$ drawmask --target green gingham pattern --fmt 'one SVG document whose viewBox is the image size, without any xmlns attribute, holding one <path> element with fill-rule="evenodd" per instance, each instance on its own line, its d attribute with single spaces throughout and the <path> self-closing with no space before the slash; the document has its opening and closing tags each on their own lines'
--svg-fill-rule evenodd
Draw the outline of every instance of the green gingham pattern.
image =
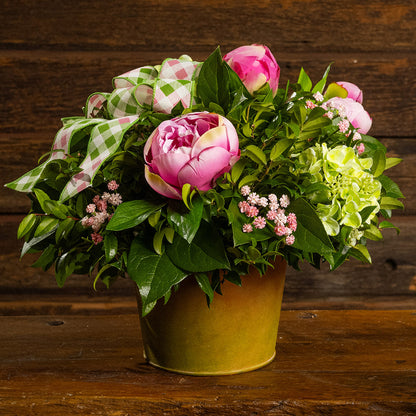
<svg viewBox="0 0 416 416">
<path fill-rule="evenodd" d="M 99 167 L 113 154 L 117 151 L 125 133 L 140 119 L 136 116 L 130 116 L 112 120 L 107 120 L 95 126 L 91 133 L 91 137 L 87 151 L 87 155 L 79 167 L 83 170 L 73 176 L 62 192 L 60 197 L 60 201 L 65 201 L 90 186 L 95 175 Z"/>
<path fill-rule="evenodd" d="M 65 201 L 90 186 L 95 175 L 100 166 L 113 154 L 117 151 L 124 135 L 138 120 L 141 113 L 146 109 L 169 114 L 180 101 L 186 109 L 192 104 L 197 75 L 202 64 L 194 61 L 188 56 L 184 55 L 177 59 L 166 59 L 159 67 L 146 66 L 132 70 L 113 79 L 114 92 L 110 93 L 97 92 L 89 96 L 84 110 L 85 118 L 69 118 L 65 119 L 63 128 L 57 133 L 49 160 L 6 186 L 18 191 L 31 192 L 40 179 L 45 167 L 53 160 L 66 158 L 70 152 L 71 140 L 75 133 L 92 124 L 96 124 L 91 133 L 85 158 L 79 167 L 83 170 L 72 177 L 61 193 L 60 200 Z M 112 120 L 96 118 L 105 108 Z"/>
<path fill-rule="evenodd" d="M 40 179 L 43 172 L 46 167 L 51 161 L 59 159 L 65 159 L 70 152 L 71 145 L 71 141 L 75 134 L 90 125 L 98 124 L 104 120 L 100 119 L 77 119 L 66 119 L 66 124 L 58 132 L 55 137 L 50 156 L 46 161 L 34 169 L 28 172 L 16 180 L 5 185 L 11 189 L 22 192 L 31 192 Z"/>
</svg>

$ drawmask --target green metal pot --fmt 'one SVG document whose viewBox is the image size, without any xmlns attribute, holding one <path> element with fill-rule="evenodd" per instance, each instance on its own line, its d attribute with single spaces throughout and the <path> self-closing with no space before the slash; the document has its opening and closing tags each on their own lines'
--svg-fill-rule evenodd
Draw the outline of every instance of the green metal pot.
<svg viewBox="0 0 416 416">
<path fill-rule="evenodd" d="M 259 273 L 255 270 L 250 274 L 242 277 L 242 286 L 240 287 L 227 281 L 222 285 L 222 296 L 216 293 L 210 308 L 207 307 L 206 297 L 193 278 L 187 278 L 180 285 L 179 289 L 165 305 L 161 302 L 146 316 L 140 318 L 145 358 L 153 366 L 178 373 L 196 375 L 220 375 L 233 374 L 250 371 L 266 365 L 274 359 L 286 269 L 286 262 L 279 258 L 274 269 L 270 268 L 264 276 L 260 277 Z"/>
</svg>

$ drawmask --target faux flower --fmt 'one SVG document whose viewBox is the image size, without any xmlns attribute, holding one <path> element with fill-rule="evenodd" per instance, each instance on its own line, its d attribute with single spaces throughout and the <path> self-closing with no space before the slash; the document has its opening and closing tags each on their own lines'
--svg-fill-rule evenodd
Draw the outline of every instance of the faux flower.
<svg viewBox="0 0 416 416">
<path fill-rule="evenodd" d="M 249 92 L 252 94 L 259 89 L 267 82 L 275 94 L 278 87 L 280 72 L 280 68 L 268 47 L 256 44 L 246 46 L 243 46 L 233 50 L 225 55 L 224 59 L 227 63 L 237 74 L 243 82 Z"/>
<path fill-rule="evenodd" d="M 240 153 L 238 135 L 232 123 L 220 115 L 206 112 L 200 113 L 191 113 L 162 122 L 148 139 L 144 148 L 144 155 L 146 163 L 145 170 L 145 177 L 150 186 L 157 192 L 167 197 L 181 200 L 182 188 L 186 183 L 202 191 L 206 191 L 214 187 L 217 179 L 230 170 L 239 157 Z"/>
<path fill-rule="evenodd" d="M 368 113 L 364 108 L 359 102 L 355 101 L 351 98 L 345 98 L 336 97 L 329 99 L 326 103 L 328 107 L 333 108 L 339 110 L 341 114 L 346 116 L 349 121 L 358 132 L 362 134 L 366 134 L 370 129 L 372 124 L 372 120 Z"/>
</svg>

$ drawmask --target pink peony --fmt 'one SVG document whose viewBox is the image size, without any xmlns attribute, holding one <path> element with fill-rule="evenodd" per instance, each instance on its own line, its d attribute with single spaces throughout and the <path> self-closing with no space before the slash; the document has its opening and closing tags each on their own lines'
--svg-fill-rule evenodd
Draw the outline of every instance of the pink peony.
<svg viewBox="0 0 416 416">
<path fill-rule="evenodd" d="M 361 104 L 362 104 L 363 100 L 363 94 L 361 89 L 356 85 L 352 83 L 344 81 L 337 81 L 336 84 L 344 88 L 347 92 L 347 98 L 353 99 L 355 101 Z"/>
<path fill-rule="evenodd" d="M 344 98 L 334 97 L 327 101 L 328 106 L 334 108 L 338 109 L 342 108 L 344 111 L 346 116 L 351 124 L 356 128 L 358 132 L 362 134 L 366 134 L 370 129 L 372 124 L 372 120 L 367 112 L 359 102 L 357 102 L 350 98 Z"/>
<path fill-rule="evenodd" d="M 215 186 L 215 181 L 231 168 L 238 159 L 240 154 L 238 136 L 234 126 L 226 118 L 214 113 L 203 112 L 199 113 L 191 113 L 162 122 L 147 140 L 144 150 L 144 155 L 146 163 L 145 170 L 145 177 L 150 186 L 157 192 L 169 198 L 181 199 L 182 188 L 186 183 L 202 191 L 207 191 Z"/>
<path fill-rule="evenodd" d="M 275 59 L 270 50 L 266 46 L 254 44 L 237 48 L 228 53 L 224 57 L 224 59 L 227 63 L 238 75 L 246 87 L 248 91 L 252 94 L 259 89 L 267 82 L 274 93 L 276 93 L 280 74 L 280 69 Z"/>
</svg>

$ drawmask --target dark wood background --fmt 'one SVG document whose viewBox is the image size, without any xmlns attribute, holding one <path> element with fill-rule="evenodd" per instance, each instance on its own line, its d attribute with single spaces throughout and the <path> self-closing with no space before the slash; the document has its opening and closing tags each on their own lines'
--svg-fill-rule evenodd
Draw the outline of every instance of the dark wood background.
<svg viewBox="0 0 416 416">
<path fill-rule="evenodd" d="M 1 0 L 0 5 L 0 159 L 0 178 L 4 184 L 34 167 L 41 155 L 49 150 L 62 117 L 79 115 L 88 95 L 96 91 L 110 91 L 112 77 L 139 66 L 160 63 L 165 57 L 177 57 L 185 53 L 197 60 L 204 60 L 219 44 L 224 53 L 243 44 L 262 43 L 270 47 L 281 68 L 281 83 L 296 79 L 302 65 L 314 81 L 319 80 L 329 62 L 333 62 L 329 81 L 347 80 L 357 84 L 364 90 L 364 105 L 373 118 L 372 135 L 381 139 L 388 148 L 390 156 L 403 157 L 403 163 L 390 171 L 391 177 L 397 181 L 406 197 L 404 211 L 395 216 L 395 222 L 402 230 L 399 236 L 392 230 L 386 231 L 383 243 L 370 244 L 374 264 L 365 265 L 352 261 L 333 273 L 306 268 L 303 272 L 289 271 L 285 295 L 285 308 L 406 307 L 414 306 L 416 287 L 416 215 L 415 158 L 416 148 L 415 125 L 416 92 L 414 77 L 416 64 L 415 39 L 416 1 L 395 0 L 351 1 L 346 2 L 317 0 L 251 1 L 240 0 L 218 1 L 163 0 L 125 1 Z M 20 242 L 16 240 L 17 225 L 29 207 L 26 196 L 1 187 L 0 195 L 0 314 L 72 312 L 103 313 L 134 309 L 134 294 L 130 281 L 120 281 L 109 291 L 103 289 L 93 292 L 89 277 L 72 276 L 63 290 L 57 288 L 52 275 L 30 267 L 33 256 L 19 260 Z"/>
</svg>

